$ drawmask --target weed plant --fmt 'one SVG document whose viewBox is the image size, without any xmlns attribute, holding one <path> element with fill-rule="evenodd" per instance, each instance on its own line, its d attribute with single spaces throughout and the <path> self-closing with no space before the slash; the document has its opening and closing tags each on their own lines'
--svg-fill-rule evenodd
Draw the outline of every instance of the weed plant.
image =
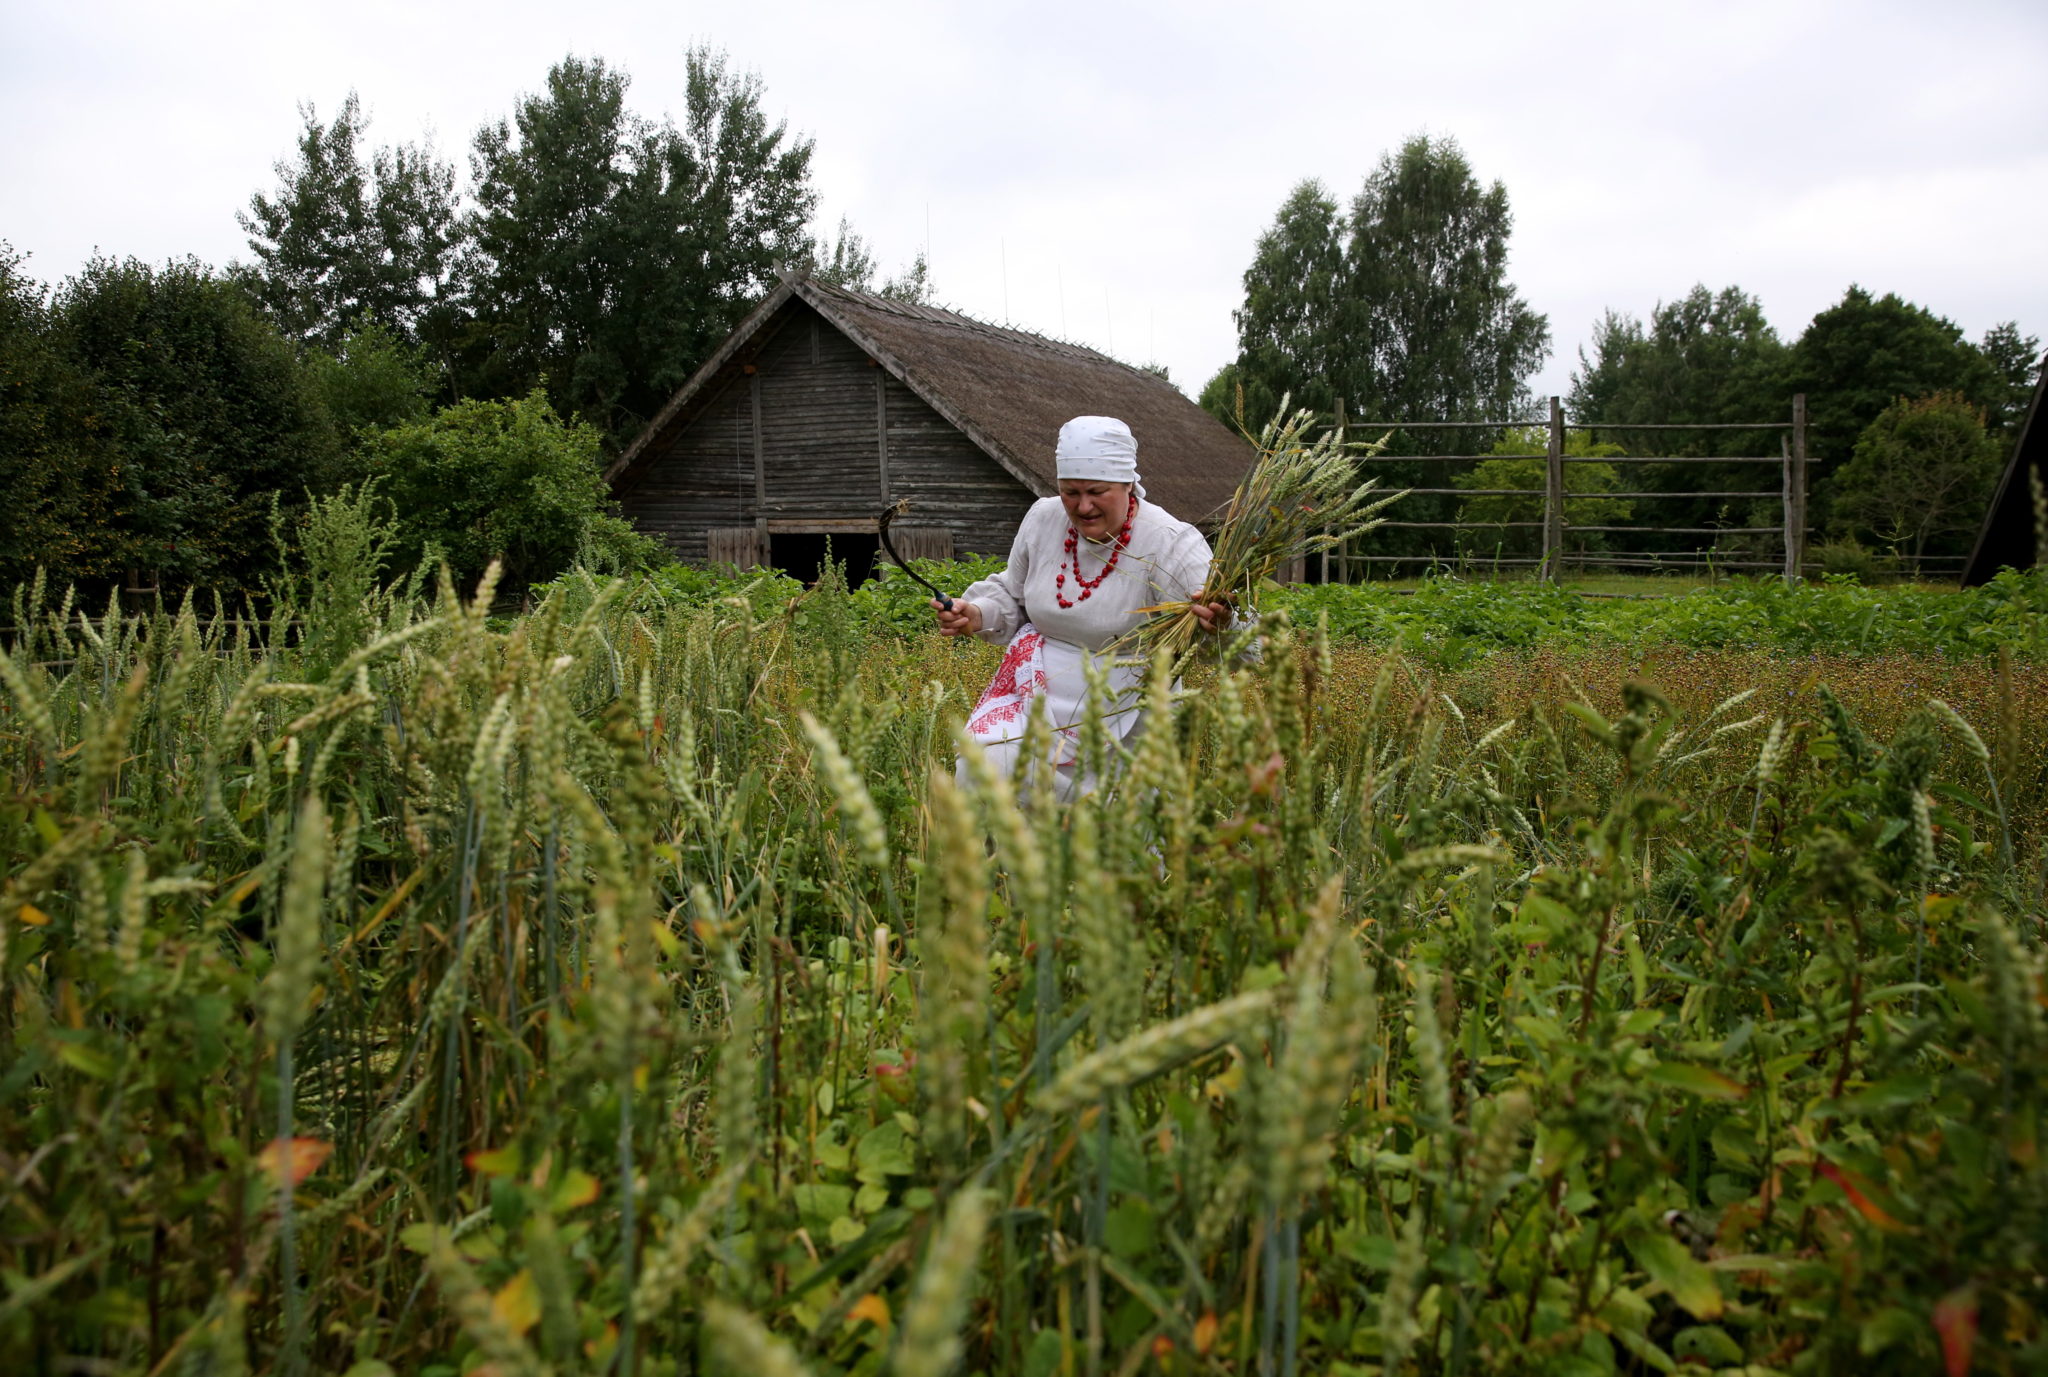
<svg viewBox="0 0 2048 1377">
<path fill-rule="evenodd" d="M 2033 1372 L 2047 1364 L 2042 697 L 2033 661 L 1856 660 L 1560 649 L 1460 666 L 1359 648 L 1276 612 L 1263 662 L 1152 693 L 1150 724 L 1102 794 L 1057 808 L 1044 779 L 953 778 L 956 726 L 988 670 L 987 651 L 871 627 L 842 583 L 685 598 L 573 575 L 515 619 L 488 618 L 495 588 L 366 594 L 344 645 L 286 600 L 267 622 L 187 603 L 137 616 L 22 589 L 0 687 L 0 1366 L 35 1373 L 1062 1373 Z"/>
</svg>

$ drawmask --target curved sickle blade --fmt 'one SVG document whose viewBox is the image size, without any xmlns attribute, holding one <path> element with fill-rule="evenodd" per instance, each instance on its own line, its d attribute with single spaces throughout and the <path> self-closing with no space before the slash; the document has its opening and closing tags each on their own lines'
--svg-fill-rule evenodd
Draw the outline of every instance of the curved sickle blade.
<svg viewBox="0 0 2048 1377">
<path fill-rule="evenodd" d="M 878 518 L 878 532 L 881 543 L 892 560 L 902 571 L 931 593 L 933 598 L 948 611 L 953 610 L 953 600 L 912 569 L 898 552 L 890 536 L 890 526 L 894 518 L 908 508 L 907 498 L 890 505 L 881 512 Z"/>
</svg>

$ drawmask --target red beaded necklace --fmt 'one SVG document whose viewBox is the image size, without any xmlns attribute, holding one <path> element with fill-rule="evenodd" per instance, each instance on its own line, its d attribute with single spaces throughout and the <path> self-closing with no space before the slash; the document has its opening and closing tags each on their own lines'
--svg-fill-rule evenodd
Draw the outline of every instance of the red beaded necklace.
<svg viewBox="0 0 2048 1377">
<path fill-rule="evenodd" d="M 1062 609 L 1069 609 L 1087 600 L 1115 568 L 1123 551 L 1127 547 L 1138 502 L 1136 494 L 1131 493 L 1125 518 L 1114 539 L 1112 550 L 1098 574 L 1092 580 L 1081 573 L 1078 555 L 1079 532 L 1074 526 L 1069 525 L 1064 546 L 1065 555 L 1055 584 L 1056 601 Z M 1069 600 L 1063 593 L 1069 569 L 1082 590 L 1077 599 Z"/>
</svg>

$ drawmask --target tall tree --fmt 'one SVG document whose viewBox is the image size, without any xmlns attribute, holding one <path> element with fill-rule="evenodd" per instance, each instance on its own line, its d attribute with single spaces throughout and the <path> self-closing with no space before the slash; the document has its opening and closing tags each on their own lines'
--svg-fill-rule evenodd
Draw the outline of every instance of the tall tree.
<svg viewBox="0 0 2048 1377">
<path fill-rule="evenodd" d="M 1547 318 L 1527 307 L 1506 277 L 1512 219 L 1506 190 L 1498 180 L 1483 189 L 1454 140 L 1416 137 L 1382 160 L 1352 203 L 1345 257 L 1346 288 L 1335 322 L 1342 345 L 1338 382 L 1363 406 L 1396 417 L 1507 417 L 1523 408 L 1526 380 L 1550 353 Z"/>
<path fill-rule="evenodd" d="M 479 324 L 478 349 L 489 391 L 505 395 L 544 385 L 559 409 L 598 424 L 617 443 L 630 435 L 728 332 L 768 285 L 777 263 L 803 261 L 812 248 L 806 230 L 816 198 L 808 180 L 812 141 L 791 136 L 762 113 L 760 78 L 732 71 L 723 56 L 700 47 L 688 53 L 683 121 L 647 121 L 626 110 L 627 77 L 599 60 L 566 59 L 550 71 L 544 91 L 521 99 L 512 115 L 479 131 L 472 160 L 477 200 L 471 266 Z"/>
<path fill-rule="evenodd" d="M 1246 422 L 1255 427 L 1270 418 L 1282 397 L 1326 413 L 1341 399 L 1348 414 L 1376 419 L 1513 419 L 1526 406 L 1526 379 L 1550 352 L 1547 320 L 1524 303 L 1506 276 L 1511 219 L 1506 191 L 1499 181 L 1482 188 L 1454 140 L 1415 137 L 1382 158 L 1345 210 L 1315 180 L 1297 184 L 1262 237 L 1244 277 L 1245 299 L 1237 313 L 1239 356 L 1203 388 L 1202 404 L 1230 422 L 1241 394 Z M 1485 438 L 1424 429 L 1395 436 L 1392 453 L 1451 452 Z M 1390 554 L 1417 555 L 1436 548 L 1419 528 L 1389 528 L 1375 540 Z M 1440 521 L 1455 515 L 1452 501 L 1441 496 L 1413 496 L 1399 512 L 1405 520 Z M 1441 487 L 1442 467 L 1388 464 L 1380 470 L 1390 483 Z"/>
<path fill-rule="evenodd" d="M 1348 284 L 1345 280 L 1343 242 L 1348 230 L 1337 205 L 1318 181 L 1310 180 L 1298 184 L 1282 205 L 1271 228 L 1260 237 L 1252 263 L 1244 274 L 1245 303 L 1234 313 L 1239 332 L 1239 354 L 1230 379 L 1231 396 L 1221 399 L 1235 412 L 1237 387 L 1244 389 L 1245 420 L 1255 427 L 1271 417 L 1284 395 L 1291 394 L 1295 405 L 1329 411 L 1341 393 L 1342 352 L 1337 338 L 1339 301 Z"/>
<path fill-rule="evenodd" d="M 1569 406 L 1575 420 L 1619 426 L 1782 419 L 1789 399 L 1783 381 L 1786 348 L 1764 316 L 1759 300 L 1730 285 L 1716 293 L 1699 284 L 1683 297 L 1654 307 L 1647 330 L 1635 317 L 1608 311 L 1594 327 L 1590 356 L 1583 345 L 1570 383 Z M 1678 440 L 1686 453 L 1715 453 L 1711 431 Z M 1754 435 L 1740 435 L 1723 452 L 1746 452 L 1758 442 Z"/>
<path fill-rule="evenodd" d="M 425 147 L 406 145 L 364 151 L 367 120 L 353 91 L 331 123 L 322 124 L 313 106 L 304 106 L 296 158 L 275 164 L 279 185 L 275 196 L 256 195 L 240 219 L 256 262 L 240 274 L 287 335 L 332 348 L 353 332 L 377 326 L 444 356 L 453 326 L 451 288 L 459 229 L 454 167 Z"/>
<path fill-rule="evenodd" d="M 1284 202 L 1245 273 L 1245 303 L 1236 313 L 1240 349 L 1232 385 L 1243 385 L 1248 413 L 1262 418 L 1285 392 L 1301 404 L 1326 410 L 1341 396 L 1350 412 L 1390 418 L 1506 418 L 1524 402 L 1526 377 L 1549 355 L 1548 321 L 1522 301 L 1506 274 L 1512 216 L 1503 184 L 1482 187 L 1455 141 L 1418 136 L 1382 158 L 1346 211 L 1315 181 L 1301 182 Z"/>
<path fill-rule="evenodd" d="M 1853 284 L 1839 303 L 1818 313 L 1791 349 L 1786 381 L 1789 390 L 1808 395 L 1810 426 L 1809 450 L 1817 460 L 1838 465 L 1847 462 L 1862 431 L 1896 400 L 1954 391 L 1981 409 L 1997 401 L 2000 383 L 1989 361 L 1951 321 L 1889 293 L 1879 297 Z"/>
<path fill-rule="evenodd" d="M 2042 364 L 2042 343 L 2038 337 L 2022 334 L 2016 322 L 2007 321 L 1992 326 L 1978 347 L 1992 369 L 1996 394 L 1987 407 L 1986 427 L 1988 432 L 2006 444 L 2014 441 L 2040 377 Z"/>
</svg>

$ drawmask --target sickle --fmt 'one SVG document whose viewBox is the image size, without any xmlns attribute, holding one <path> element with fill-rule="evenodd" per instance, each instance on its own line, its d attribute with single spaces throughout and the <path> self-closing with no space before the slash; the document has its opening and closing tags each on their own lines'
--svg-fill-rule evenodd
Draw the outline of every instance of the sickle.
<svg viewBox="0 0 2048 1377">
<path fill-rule="evenodd" d="M 902 571 L 931 593 L 934 600 L 940 603 L 946 611 L 953 611 L 953 600 L 912 569 L 895 548 L 890 535 L 890 526 L 894 518 L 909 508 L 909 498 L 904 498 L 883 509 L 878 518 L 878 532 L 881 544 L 894 562 Z"/>
</svg>

